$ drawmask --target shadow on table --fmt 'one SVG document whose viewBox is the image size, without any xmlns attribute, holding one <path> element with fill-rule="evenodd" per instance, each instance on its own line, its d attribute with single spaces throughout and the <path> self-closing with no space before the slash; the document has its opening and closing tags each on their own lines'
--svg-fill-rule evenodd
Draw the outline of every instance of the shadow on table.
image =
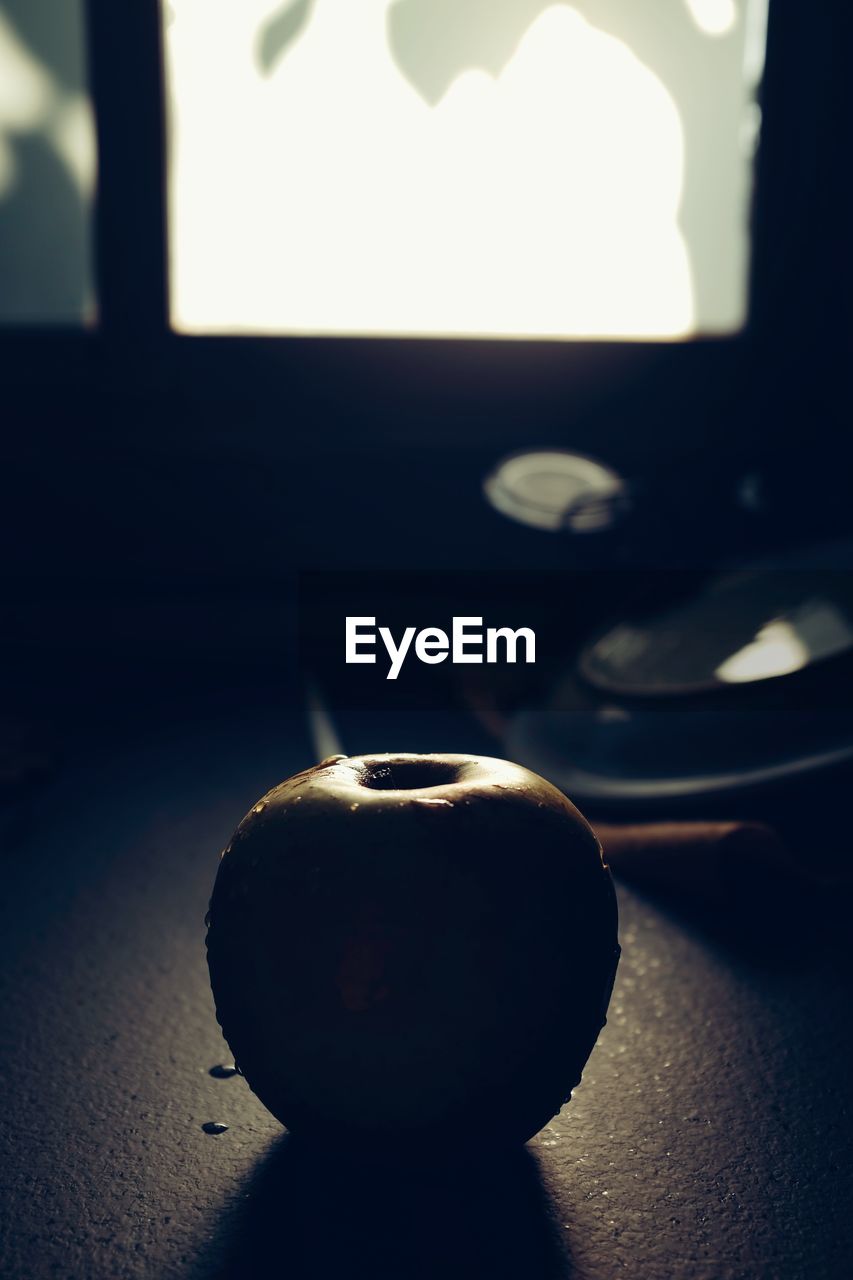
<svg viewBox="0 0 853 1280">
<path fill-rule="evenodd" d="M 772 885 L 755 894 L 745 893 L 722 908 L 686 898 L 641 890 L 637 893 L 682 929 L 698 937 L 722 957 L 754 974 L 792 975 L 824 970 L 833 984 L 842 982 L 853 991 L 853 952 L 849 945 L 849 887 L 805 884 L 784 887 Z"/>
<path fill-rule="evenodd" d="M 739 859 L 740 850 L 733 847 L 724 864 L 720 850 L 695 848 L 664 856 L 653 851 L 646 857 L 613 866 L 614 875 L 634 892 L 663 911 L 682 928 L 703 938 L 707 943 L 738 960 L 761 970 L 790 971 L 809 967 L 835 949 L 848 931 L 838 927 L 838 911 L 846 911 L 852 879 L 840 853 L 832 864 L 828 851 L 840 849 L 850 862 L 843 836 L 825 834 L 810 862 L 803 855 L 783 861 L 783 853 L 765 863 L 752 858 Z"/>
<path fill-rule="evenodd" d="M 832 936 L 826 929 L 833 905 L 826 892 L 811 885 L 788 885 L 772 882 L 757 886 L 745 884 L 724 903 L 684 891 L 669 890 L 630 882 L 631 889 L 666 915 L 682 929 L 700 938 L 708 945 L 732 961 L 757 971 L 791 973 L 811 966 L 827 949 Z"/>
<path fill-rule="evenodd" d="M 364 1276 L 374 1280 L 435 1280 L 497 1280 L 533 1276 L 540 1280 L 568 1280 L 574 1268 L 533 1154 L 525 1150 L 477 1164 L 407 1168 L 358 1164 L 342 1159 L 338 1151 L 312 1149 L 286 1135 L 261 1162 L 205 1255 L 198 1259 L 191 1275 L 213 1280 L 285 1277 L 294 1280 Z"/>
</svg>

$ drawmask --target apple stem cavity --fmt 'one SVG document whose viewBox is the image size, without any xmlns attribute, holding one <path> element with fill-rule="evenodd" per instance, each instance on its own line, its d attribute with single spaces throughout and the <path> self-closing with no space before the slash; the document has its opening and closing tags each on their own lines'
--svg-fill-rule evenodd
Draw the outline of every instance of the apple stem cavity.
<svg viewBox="0 0 853 1280">
<path fill-rule="evenodd" d="M 374 790 L 419 790 L 456 783 L 460 780 L 458 773 L 453 767 L 442 762 L 422 759 L 420 760 L 396 762 L 393 766 L 385 764 L 380 767 L 366 770 L 361 779 L 361 785 Z"/>
</svg>

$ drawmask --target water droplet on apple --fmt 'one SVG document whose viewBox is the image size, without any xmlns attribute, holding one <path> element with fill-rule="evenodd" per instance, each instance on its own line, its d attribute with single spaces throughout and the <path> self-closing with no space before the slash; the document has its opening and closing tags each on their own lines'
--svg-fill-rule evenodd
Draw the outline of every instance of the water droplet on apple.
<svg viewBox="0 0 853 1280">
<path fill-rule="evenodd" d="M 260 815 L 266 808 L 268 804 L 264 801 L 260 801 L 255 805 L 251 811 L 253 815 Z"/>
<path fill-rule="evenodd" d="M 214 1078 L 219 1079 L 229 1079 L 239 1074 L 238 1070 L 235 1064 L 217 1064 L 209 1069 L 209 1075 Z"/>
<path fill-rule="evenodd" d="M 203 1132 L 210 1135 L 218 1135 L 227 1131 L 229 1127 L 228 1125 L 220 1122 L 206 1122 L 201 1125 Z"/>
<path fill-rule="evenodd" d="M 358 802 L 355 802 L 350 805 L 350 809 L 353 813 L 358 810 L 360 806 Z"/>
</svg>

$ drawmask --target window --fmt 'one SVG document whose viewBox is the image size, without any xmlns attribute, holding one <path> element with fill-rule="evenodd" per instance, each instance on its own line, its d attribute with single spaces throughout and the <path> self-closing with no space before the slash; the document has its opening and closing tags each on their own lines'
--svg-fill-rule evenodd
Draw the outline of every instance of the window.
<svg viewBox="0 0 853 1280">
<path fill-rule="evenodd" d="M 82 0 L 0 0 L 0 282 L 0 323 L 78 324 L 94 320 L 91 220 L 95 175 L 95 138 L 85 69 Z"/>
<path fill-rule="evenodd" d="M 737 332 L 746 320 L 753 159 L 759 120 L 756 94 L 763 68 L 767 0 L 572 0 L 171 0 L 165 7 L 170 139 L 169 172 L 171 302 L 172 324 L 183 332 L 661 338 Z"/>
</svg>

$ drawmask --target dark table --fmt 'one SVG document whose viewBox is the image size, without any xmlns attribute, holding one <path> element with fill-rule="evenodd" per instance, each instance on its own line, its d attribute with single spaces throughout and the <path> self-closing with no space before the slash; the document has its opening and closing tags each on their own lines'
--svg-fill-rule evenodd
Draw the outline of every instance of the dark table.
<svg viewBox="0 0 853 1280">
<path fill-rule="evenodd" d="M 365 1167 L 342 1160 L 336 1149 L 308 1150 L 287 1136 L 239 1078 L 215 1079 L 208 1069 L 230 1059 L 214 1017 L 205 964 L 203 918 L 220 851 L 243 812 L 269 787 L 315 757 L 298 711 L 232 701 L 218 710 L 215 696 L 200 710 L 176 705 L 70 732 L 56 776 L 5 816 L 0 949 L 4 1045 L 0 1167 L 3 1190 L 1 1274 L 20 1278 L 284 1276 L 389 1277 L 567 1277 L 705 1280 L 847 1277 L 853 1269 L 849 906 L 837 895 L 784 920 L 757 919 L 755 939 L 712 930 L 620 888 L 622 960 L 607 1025 L 571 1103 L 525 1150 L 503 1161 L 477 1162 L 479 1137 L 502 1120 L 488 1112 L 458 1138 L 448 1168 Z M 347 749 L 480 749 L 474 726 L 424 717 L 406 724 L 350 731 Z M 216 1137 L 202 1131 L 209 1120 L 230 1126 Z"/>
</svg>

